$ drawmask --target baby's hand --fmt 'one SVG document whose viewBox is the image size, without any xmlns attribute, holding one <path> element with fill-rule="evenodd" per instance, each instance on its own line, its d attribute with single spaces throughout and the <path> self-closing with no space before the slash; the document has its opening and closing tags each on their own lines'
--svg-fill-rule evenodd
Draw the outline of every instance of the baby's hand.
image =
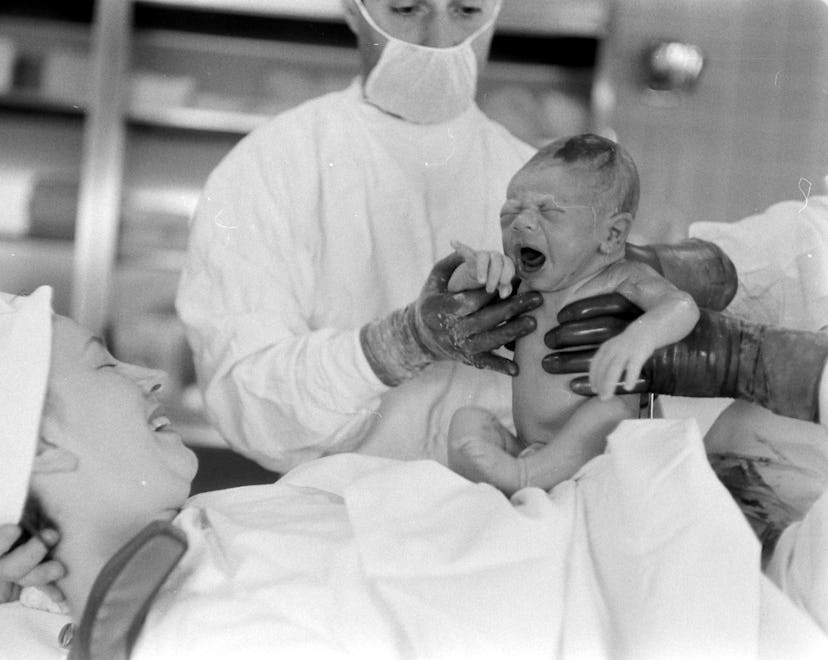
<svg viewBox="0 0 828 660">
<path fill-rule="evenodd" d="M 631 391 L 640 375 L 644 364 L 657 347 L 650 338 L 636 331 L 637 326 L 634 322 L 624 332 L 604 342 L 593 357 L 591 363 L 589 377 L 590 384 L 601 400 L 609 400 L 613 395 L 617 385 L 623 376 L 624 380 L 623 385 L 626 390 Z"/>
<path fill-rule="evenodd" d="M 448 291 L 454 292 L 485 287 L 486 292 L 493 293 L 496 289 L 502 299 L 509 296 L 512 290 L 512 281 L 515 276 L 515 267 L 513 261 L 505 255 L 495 251 L 475 250 L 458 241 L 452 241 L 451 246 L 464 258 L 464 262 L 454 272 L 448 283 Z"/>
</svg>

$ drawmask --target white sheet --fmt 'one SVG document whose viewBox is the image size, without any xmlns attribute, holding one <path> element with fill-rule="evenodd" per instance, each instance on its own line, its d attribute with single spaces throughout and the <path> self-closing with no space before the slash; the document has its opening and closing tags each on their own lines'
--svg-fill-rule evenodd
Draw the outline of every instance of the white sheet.
<svg viewBox="0 0 828 660">
<path fill-rule="evenodd" d="M 509 501 L 489 486 L 471 484 L 433 461 L 402 462 L 348 455 L 334 456 L 302 466 L 272 487 L 249 488 L 198 498 L 180 521 L 193 543 L 189 560 L 172 579 L 150 617 L 139 647 L 139 658 L 257 658 L 277 654 L 281 657 L 520 658 L 781 658 L 828 657 L 828 640 L 811 619 L 798 610 L 759 571 L 759 547 L 736 506 L 710 471 L 695 422 L 682 420 L 626 421 L 610 438 L 608 451 L 550 494 L 526 488 Z"/>
<path fill-rule="evenodd" d="M 68 654 L 58 645 L 58 637 L 62 628 L 70 619 L 65 616 L 25 607 L 18 602 L 0 605 L 0 657 L 4 660 L 20 659 L 31 660 L 62 660 Z"/>
<path fill-rule="evenodd" d="M 766 660 L 828 657 L 828 639 L 811 618 L 759 572 L 759 548 L 737 508 L 710 471 L 695 422 L 683 420 L 625 421 L 610 438 L 608 451 L 550 494 L 526 488 L 509 501 L 489 486 L 471 484 L 433 461 L 401 462 L 355 455 L 334 456 L 304 465 L 273 486 L 243 488 L 195 498 L 178 520 L 192 542 L 188 555 L 162 591 L 136 650 L 136 659 L 304 657 L 504 658 L 624 659 L 755 658 Z M 35 629 L 29 621 L 56 616 L 30 612 L 24 621 L 12 605 L 0 608 L 0 650 L 25 648 L 24 658 L 54 658 L 57 624 Z M 825 581 L 826 563 L 809 561 L 803 551 L 797 559 L 812 572 L 798 572 L 798 603 L 823 607 L 802 595 Z M 812 528 L 828 529 L 828 506 L 814 509 Z M 801 548 L 809 542 L 801 525 L 790 532 Z M 9 623 L 18 627 L 21 634 L 9 636 Z"/>
</svg>

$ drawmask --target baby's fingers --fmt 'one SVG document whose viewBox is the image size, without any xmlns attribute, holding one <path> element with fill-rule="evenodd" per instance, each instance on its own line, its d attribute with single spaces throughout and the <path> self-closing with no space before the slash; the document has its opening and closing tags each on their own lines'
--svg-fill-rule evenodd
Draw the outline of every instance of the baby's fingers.
<svg viewBox="0 0 828 660">
<path fill-rule="evenodd" d="M 635 386 L 638 379 L 639 379 L 645 360 L 646 359 L 637 356 L 629 358 L 625 369 L 624 386 L 625 391 L 632 391 Z"/>
<path fill-rule="evenodd" d="M 503 255 L 503 267 L 500 276 L 498 288 L 498 291 L 501 298 L 505 298 L 509 296 L 512 290 L 512 281 L 514 280 L 516 273 L 514 263 L 510 257 Z"/>
<path fill-rule="evenodd" d="M 495 252 L 486 253 L 489 258 L 488 269 L 485 284 L 486 291 L 492 293 L 497 290 L 500 290 L 503 285 L 504 279 L 504 273 L 507 261 L 511 263 L 505 255 Z M 505 281 L 510 282 L 511 278 L 509 278 Z"/>
<path fill-rule="evenodd" d="M 619 356 L 610 356 L 604 365 L 601 366 L 601 370 L 597 372 L 594 387 L 600 399 L 604 401 L 611 399 L 615 393 L 616 387 L 622 377 L 624 366 L 624 359 Z"/>
</svg>

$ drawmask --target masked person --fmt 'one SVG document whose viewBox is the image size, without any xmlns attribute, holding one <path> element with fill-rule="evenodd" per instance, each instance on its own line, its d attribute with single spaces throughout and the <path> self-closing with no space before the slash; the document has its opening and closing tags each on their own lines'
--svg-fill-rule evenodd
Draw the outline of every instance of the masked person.
<svg viewBox="0 0 828 660">
<path fill-rule="evenodd" d="M 449 251 L 452 238 L 485 249 L 497 249 L 501 239 L 495 222 L 509 179 L 535 151 L 483 115 L 474 102 L 477 76 L 486 61 L 500 0 L 343 0 L 345 16 L 360 49 L 362 76 L 347 89 L 315 99 L 281 115 L 240 142 L 209 177 L 192 225 L 188 254 L 177 297 L 177 311 L 186 326 L 209 419 L 233 447 L 277 473 L 316 456 L 347 450 L 403 458 L 428 457 L 446 461 L 446 433 L 453 410 L 472 401 L 506 422 L 511 419 L 509 381 L 498 372 L 515 374 L 513 362 L 490 351 L 535 329 L 533 318 L 519 315 L 541 304 L 541 296 L 530 291 L 480 310 L 492 298 L 484 292 L 446 293 L 446 282 L 462 258 L 455 254 L 440 262 L 422 286 L 437 259 Z"/>
</svg>

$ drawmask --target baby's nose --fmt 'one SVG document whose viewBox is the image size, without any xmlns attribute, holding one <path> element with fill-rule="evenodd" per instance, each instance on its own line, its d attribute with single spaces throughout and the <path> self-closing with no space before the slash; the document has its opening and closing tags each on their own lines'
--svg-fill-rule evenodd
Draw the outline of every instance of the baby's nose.
<svg viewBox="0 0 828 660">
<path fill-rule="evenodd" d="M 512 225 L 512 229 L 516 231 L 535 231 L 538 226 L 536 215 L 530 211 L 522 211 L 515 219 Z"/>
</svg>

